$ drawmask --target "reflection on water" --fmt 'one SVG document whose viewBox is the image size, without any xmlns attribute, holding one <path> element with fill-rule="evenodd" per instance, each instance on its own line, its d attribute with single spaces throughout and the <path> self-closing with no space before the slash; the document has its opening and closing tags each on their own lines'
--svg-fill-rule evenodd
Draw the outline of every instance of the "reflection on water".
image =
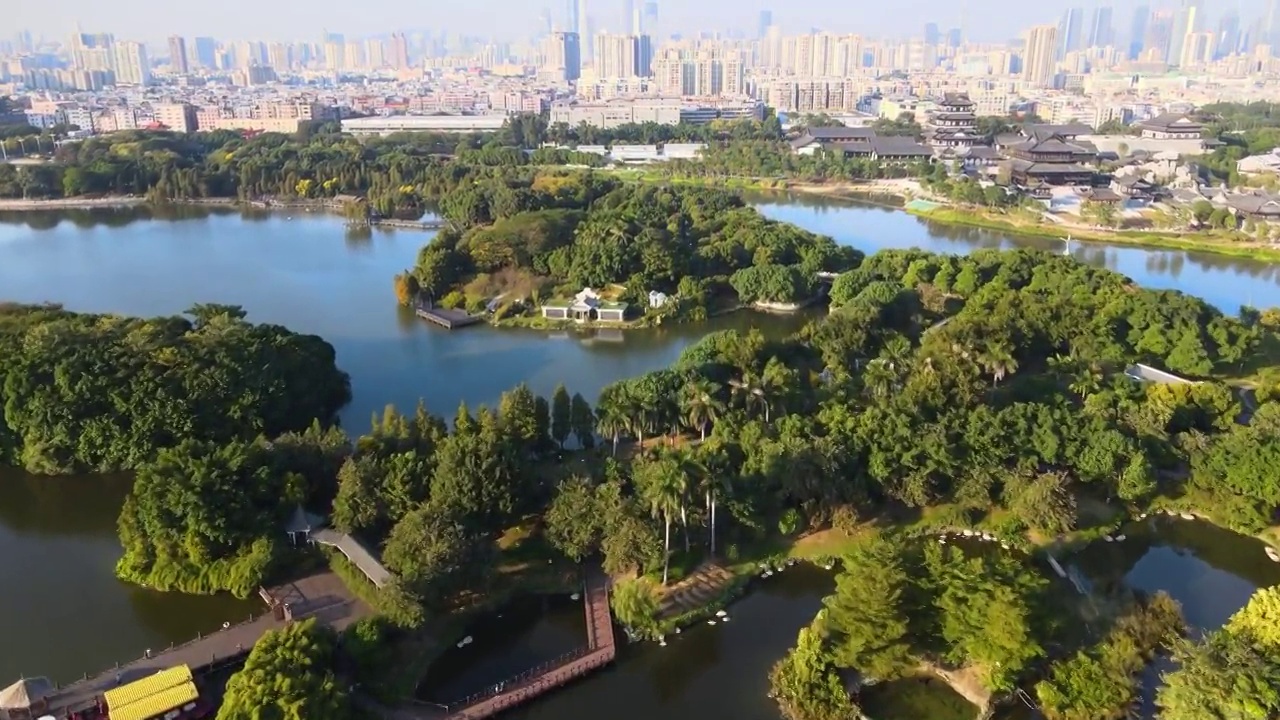
<svg viewBox="0 0 1280 720">
<path fill-rule="evenodd" d="M 0 468 L 0 632 L 6 642 L 0 653 L 0 684 L 22 675 L 44 674 L 57 681 L 69 681 L 85 673 L 141 657 L 146 649 L 160 649 L 216 629 L 225 621 L 238 621 L 264 609 L 258 600 L 239 601 L 229 596 L 200 597 L 161 593 L 119 582 L 112 571 L 122 551 L 115 534 L 115 519 L 131 481 L 128 476 L 37 477 Z"/>
<path fill-rule="evenodd" d="M 508 331 L 479 326 L 452 332 L 434 328 L 394 302 L 391 277 L 411 265 L 430 233 L 378 229 L 349 236 L 342 219 L 325 213 L 237 211 L 221 207 L 171 207 L 0 214 L 0 300 L 60 303 L 74 310 L 153 316 L 180 312 L 199 301 L 242 305 L 254 321 L 278 323 L 325 337 L 336 347 L 339 365 L 352 375 L 354 400 L 342 413 L 343 424 L 358 433 L 387 402 L 409 408 L 422 397 L 430 410 L 450 416 L 460 401 L 493 403 L 502 391 L 522 382 L 547 396 L 561 381 L 590 400 L 609 382 L 670 365 L 685 347 L 712 330 L 758 328 L 773 338 L 796 332 L 814 313 L 788 317 L 738 312 L 703 323 L 624 333 Z M 197 598 L 158 594 L 116 582 L 111 570 L 120 553 L 113 529 L 128 478 L 31 478 L 9 472 L 0 478 L 0 634 L 23 652 L 0 651 L 0 683 L 25 672 L 65 679 L 192 636 L 259 608 L 224 597 Z M 599 707 L 619 708 L 620 720 L 672 717 L 776 720 L 777 710 L 766 698 L 768 670 L 794 641 L 798 628 L 810 621 L 831 584 L 829 576 L 796 567 L 734 607 L 730 625 L 696 627 L 665 648 L 650 644 L 628 647 L 616 668 L 517 713 L 530 719 L 595 718 Z M 935 225 L 894 210 L 810 197 L 788 200 L 773 196 L 761 201 L 762 212 L 865 250 L 914 246 L 941 252 L 967 252 L 975 248 L 1026 246 L 1061 252 L 1062 242 Z M 1115 269 L 1150 287 L 1181 289 L 1230 310 L 1243 303 L 1280 306 L 1280 280 L 1275 265 L 1202 254 L 1075 243 L 1070 251 L 1082 261 Z M 1135 540 L 1108 549 L 1137 585 L 1185 572 L 1202 579 L 1173 588 L 1191 615 L 1210 627 L 1243 603 L 1245 584 L 1231 590 L 1229 599 L 1208 590 L 1227 580 L 1208 569 L 1242 578 L 1252 587 L 1277 582 L 1280 568 L 1268 565 L 1259 548 L 1219 540 L 1166 542 L 1177 551 L 1157 552 Z"/>
<path fill-rule="evenodd" d="M 933 222 L 895 210 L 850 201 L 802 195 L 762 194 L 753 196 L 759 209 L 767 216 L 831 236 L 868 253 L 887 248 L 918 248 L 935 252 L 964 254 L 980 248 L 999 249 L 1026 247 L 1061 253 L 1066 243 L 1057 239 L 1021 236 L 970 227 Z M 1202 297 L 1227 313 L 1235 313 L 1242 304 L 1266 308 L 1280 305 L 1280 265 L 1210 253 L 1147 249 L 1101 243 L 1072 242 L 1070 255 L 1091 265 L 1110 268 L 1147 287 L 1179 290 Z"/>
<path fill-rule="evenodd" d="M 417 691 L 419 699 L 438 704 L 448 704 L 492 688 L 516 675 L 550 662 L 586 645 L 586 618 L 582 600 L 565 595 L 522 597 L 504 606 L 500 611 L 483 616 L 469 626 L 465 634 L 473 640 L 463 646 L 449 649 L 433 664 Z"/>
<path fill-rule="evenodd" d="M 1203 522 L 1160 516 L 1129 524 L 1117 531 L 1126 536 L 1126 541 L 1115 543 L 1095 542 L 1072 559 L 1090 579 L 1100 584 L 1104 590 L 1119 584 L 1148 593 L 1165 591 L 1182 605 L 1184 615 L 1191 626 L 1203 630 L 1217 629 L 1245 604 L 1256 589 L 1280 584 L 1280 565 L 1267 559 L 1262 542 Z"/>
<path fill-rule="evenodd" d="M 758 584 L 753 592 L 729 608 L 730 622 L 713 625 L 699 624 L 668 638 L 666 648 L 650 642 L 623 646 L 616 665 L 509 714 L 525 720 L 597 720 L 604 713 L 612 720 L 651 720 L 658 718 L 697 720 L 778 720 L 777 705 L 767 697 L 769 669 L 795 642 L 798 631 L 812 620 L 825 596 L 834 589 L 834 580 L 829 572 L 801 564 Z"/>
<path fill-rule="evenodd" d="M 1212 631 L 1222 626 L 1246 603 L 1257 589 L 1280 584 L 1280 565 L 1267 558 L 1262 542 L 1201 521 L 1190 521 L 1172 517 L 1156 516 L 1140 522 L 1129 523 L 1117 532 L 1127 538 L 1122 542 L 1095 542 L 1072 559 L 1089 577 L 1107 589 L 1122 585 L 1145 593 L 1166 592 L 1180 604 L 1185 619 L 1194 632 Z M 1175 667 L 1166 657 L 1160 657 L 1143 671 L 1139 713 L 1142 718 L 1153 718 L 1156 713 L 1155 699 L 1162 675 Z"/>
</svg>

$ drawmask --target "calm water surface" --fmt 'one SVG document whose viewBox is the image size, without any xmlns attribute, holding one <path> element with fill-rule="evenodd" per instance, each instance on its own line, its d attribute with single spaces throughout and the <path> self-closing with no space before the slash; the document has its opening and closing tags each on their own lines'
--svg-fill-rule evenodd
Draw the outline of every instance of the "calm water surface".
<svg viewBox="0 0 1280 720">
<path fill-rule="evenodd" d="M 546 395 L 561 381 L 591 400 L 611 381 L 669 365 L 688 344 L 713 329 L 759 327 L 772 336 L 796 331 L 805 320 L 740 313 L 705 323 L 623 334 L 552 333 L 475 327 L 451 333 L 431 327 L 394 305 L 390 277 L 411 264 L 428 235 L 407 231 L 349 235 L 340 219 L 319 215 L 251 214 L 180 209 L 155 219 L 145 210 L 0 216 L 0 300 L 60 302 L 72 310 L 154 315 L 177 313 L 200 301 L 243 305 L 252 321 L 279 323 L 323 336 L 336 347 L 339 365 L 352 375 L 354 401 L 342 413 L 343 424 L 356 433 L 388 402 L 409 409 L 421 396 L 433 412 L 450 415 L 459 402 L 493 402 L 501 392 L 522 381 Z M 0 652 L 0 683 L 24 673 L 68 679 L 239 618 L 257 607 L 225 598 L 194 598 L 155 594 L 114 581 L 110 570 L 119 554 L 113 527 L 128 480 L 94 478 L 34 479 L 10 472 L 0 476 L 0 635 L 11 640 Z M 667 648 L 648 645 L 627 649 L 618 667 L 522 712 L 520 718 L 577 717 L 597 700 L 637 712 L 633 716 L 776 718 L 764 697 L 766 672 L 816 610 L 825 586 L 806 589 L 787 580 L 736 605 L 733 624 L 695 629 Z M 977 247 L 1053 246 L 1053 241 L 1022 240 L 982 231 L 933 227 L 906 214 L 830 201 L 772 199 L 761 200 L 761 211 L 871 252 L 882 247 L 913 247 L 961 253 Z M 1113 268 L 1148 286 L 1186 290 L 1232 311 L 1240 304 L 1280 305 L 1280 285 L 1273 266 L 1195 254 L 1079 245 L 1072 252 L 1085 261 Z"/>
<path fill-rule="evenodd" d="M 754 198 L 760 211 L 773 219 L 794 223 L 811 231 L 832 236 L 843 244 L 852 245 L 869 254 L 880 249 L 915 247 L 933 252 L 963 254 L 979 248 L 1005 249 L 1025 246 L 1063 253 L 1064 241 L 1021 236 L 931 222 L 894 209 L 810 196 L 761 195 Z M 1073 242 L 1070 254 L 1082 262 L 1120 272 L 1143 286 L 1179 290 L 1201 297 L 1231 315 L 1243 304 L 1261 308 L 1280 306 L 1280 265 L 1205 253 L 1146 249 L 1128 246 Z"/>
</svg>

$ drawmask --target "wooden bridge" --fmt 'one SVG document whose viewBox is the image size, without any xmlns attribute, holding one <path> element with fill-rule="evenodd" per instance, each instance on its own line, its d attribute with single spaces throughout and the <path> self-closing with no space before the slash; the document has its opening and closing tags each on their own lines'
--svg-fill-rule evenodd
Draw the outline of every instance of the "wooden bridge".
<svg viewBox="0 0 1280 720">
<path fill-rule="evenodd" d="M 609 604 L 609 578 L 602 573 L 596 571 L 588 577 L 584 594 L 584 609 L 586 614 L 587 644 L 581 648 L 508 679 L 483 692 L 445 706 L 403 708 L 393 716 L 403 720 L 483 720 L 554 690 L 609 664 L 616 658 L 616 647 Z"/>
<path fill-rule="evenodd" d="M 391 574 L 365 546 L 350 535 L 326 528 L 309 532 L 310 539 L 316 543 L 337 549 L 353 564 L 379 589 L 384 588 L 392 579 Z"/>
<path fill-rule="evenodd" d="M 352 596 L 335 574 L 326 572 L 260 592 L 269 605 L 267 612 L 180 645 L 157 651 L 146 650 L 140 658 L 59 688 L 48 698 L 49 714 L 59 718 L 71 718 L 73 714 L 94 708 L 104 692 L 120 685 L 141 679 L 168 668 L 185 664 L 197 673 L 219 669 L 242 659 L 266 632 L 283 627 L 292 620 L 315 618 L 317 622 L 341 630 L 368 614 L 370 609 Z"/>
</svg>

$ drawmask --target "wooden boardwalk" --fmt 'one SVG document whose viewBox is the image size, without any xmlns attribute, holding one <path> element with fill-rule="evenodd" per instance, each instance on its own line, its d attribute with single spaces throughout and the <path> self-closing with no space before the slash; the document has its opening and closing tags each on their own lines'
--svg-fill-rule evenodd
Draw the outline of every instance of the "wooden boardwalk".
<svg viewBox="0 0 1280 720">
<path fill-rule="evenodd" d="M 103 692 L 174 666 L 185 664 L 198 674 L 201 670 L 222 666 L 247 654 L 257 640 L 268 631 L 282 627 L 288 622 L 268 610 L 261 615 L 183 644 L 145 654 L 140 658 L 60 688 L 49 700 L 51 714 L 60 718 L 96 705 Z M 325 572 L 271 589 L 266 592 L 283 606 L 287 604 L 292 618 L 296 620 L 315 618 L 318 622 L 341 630 L 370 613 L 370 609 L 352 596 L 337 576 L 330 572 Z"/>
<path fill-rule="evenodd" d="M 584 676 L 612 662 L 617 652 L 609 603 L 609 579 L 602 573 L 597 572 L 588 577 L 584 597 L 584 610 L 586 614 L 587 643 L 584 647 L 500 683 L 490 690 L 452 704 L 445 708 L 419 706 L 401 709 L 392 716 L 398 720 L 483 720 L 522 704 Z"/>
<path fill-rule="evenodd" d="M 314 542 L 337 549 L 352 563 L 379 589 L 384 588 L 392 579 L 391 574 L 366 547 L 352 536 L 332 529 L 326 528 L 309 532 L 309 537 Z"/>
</svg>

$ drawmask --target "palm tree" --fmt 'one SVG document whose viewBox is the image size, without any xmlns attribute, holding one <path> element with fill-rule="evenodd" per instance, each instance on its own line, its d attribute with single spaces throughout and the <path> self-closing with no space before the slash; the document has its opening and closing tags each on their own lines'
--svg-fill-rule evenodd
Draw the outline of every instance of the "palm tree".
<svg viewBox="0 0 1280 720">
<path fill-rule="evenodd" d="M 704 444 L 699 446 L 698 453 L 707 459 L 700 462 L 699 466 L 702 471 L 698 478 L 698 485 L 704 496 L 708 514 L 709 546 L 710 555 L 714 556 L 716 551 L 716 526 L 718 501 L 721 496 L 729 493 L 731 477 L 730 473 L 724 472 L 719 468 L 710 468 L 708 460 L 713 462 L 721 457 L 722 447 L 718 444 Z"/>
<path fill-rule="evenodd" d="M 682 402 L 685 422 L 692 428 L 697 428 L 700 433 L 700 439 L 705 442 L 707 426 L 718 420 L 725 408 L 724 403 L 717 397 L 720 389 L 718 385 L 706 379 L 700 378 L 690 381 L 683 389 Z"/>
<path fill-rule="evenodd" d="M 895 387 L 897 380 L 896 375 L 890 363 L 882 358 L 877 358 L 868 362 L 862 374 L 863 388 L 874 398 L 881 399 L 887 397 Z"/>
<path fill-rule="evenodd" d="M 894 371 L 899 373 L 903 372 L 909 363 L 913 353 L 910 341 L 901 335 L 895 333 L 886 340 L 879 356 L 888 362 L 890 366 Z"/>
<path fill-rule="evenodd" d="M 697 456 L 689 450 L 672 448 L 668 450 L 663 460 L 671 465 L 670 472 L 679 478 L 678 484 L 680 491 L 679 510 L 681 518 L 681 522 L 685 532 L 685 550 L 687 554 L 690 550 L 690 540 L 687 513 L 687 500 L 690 488 L 701 484 L 704 477 L 708 475 L 707 471 Z"/>
<path fill-rule="evenodd" d="M 1101 388 L 1103 377 L 1101 370 L 1095 363 L 1082 363 L 1076 371 L 1069 386 L 1070 390 L 1083 398 L 1087 398 Z"/>
<path fill-rule="evenodd" d="M 614 406 L 600 406 L 596 408 L 597 416 L 597 429 L 601 434 L 611 438 L 612 444 L 612 455 L 616 457 L 619 440 L 622 433 L 626 431 L 628 426 L 625 418 Z"/>
<path fill-rule="evenodd" d="M 640 487 L 641 495 L 648 504 L 653 518 L 662 520 L 664 524 L 664 562 L 662 584 L 667 584 L 669 576 L 670 544 L 670 531 L 674 516 L 683 510 L 684 483 L 681 475 L 672 463 L 660 459 L 639 464 L 636 469 L 636 480 Z"/>
<path fill-rule="evenodd" d="M 993 388 L 1009 374 L 1017 370 L 1018 364 L 1011 352 L 1011 348 L 1003 343 L 994 343 L 987 346 L 976 358 L 980 365 L 993 376 Z"/>
<path fill-rule="evenodd" d="M 764 408 L 766 424 L 770 421 L 771 399 L 773 389 L 763 376 L 752 373 L 745 373 L 740 380 L 730 381 L 735 393 L 742 398 L 744 408 L 749 410 L 754 404 Z"/>
<path fill-rule="evenodd" d="M 616 457 L 620 436 L 629 430 L 629 426 L 625 404 L 626 398 L 620 385 L 607 386 L 602 392 L 595 408 L 597 418 L 597 430 L 604 436 L 611 437 L 612 443 L 612 454 Z"/>
</svg>

